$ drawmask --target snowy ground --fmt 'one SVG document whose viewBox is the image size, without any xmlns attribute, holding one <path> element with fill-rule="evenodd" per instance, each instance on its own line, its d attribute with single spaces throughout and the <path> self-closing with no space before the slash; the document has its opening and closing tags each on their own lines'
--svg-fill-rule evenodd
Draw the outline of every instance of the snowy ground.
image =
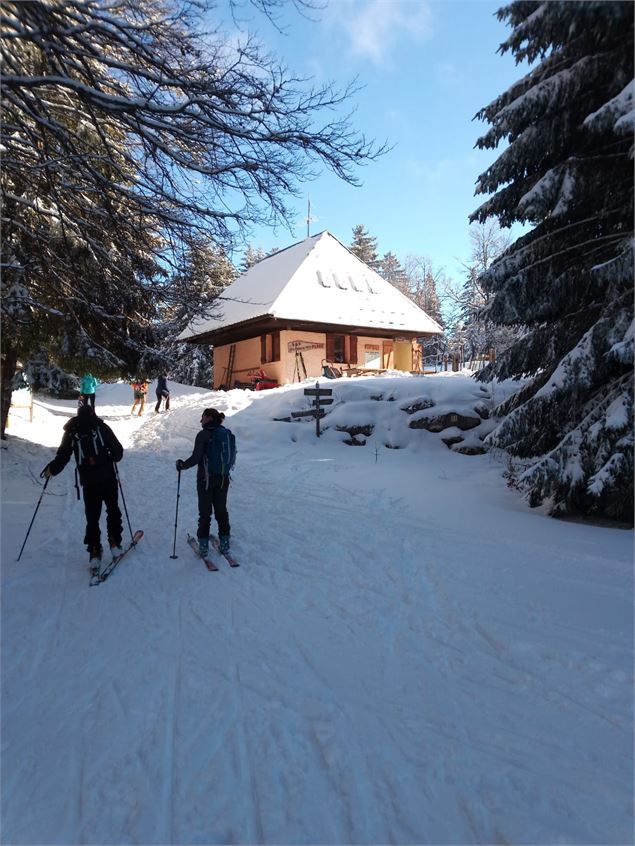
<svg viewBox="0 0 635 846">
<path fill-rule="evenodd" d="M 633 839 L 633 557 L 632 532 L 556 521 L 526 507 L 501 479 L 502 465 L 491 457 L 455 455 L 433 433 L 410 429 L 403 407 L 424 396 L 441 408 L 474 405 L 480 389 L 464 375 L 336 381 L 328 429 L 318 442 L 313 424 L 272 421 L 308 405 L 300 385 L 266 392 L 209 393 L 174 385 L 171 412 L 130 419 L 131 391 L 126 385 L 99 386 L 96 407 L 127 449 L 119 469 L 132 526 L 145 529 L 145 538 L 107 583 L 89 589 L 82 504 L 76 500 L 71 466 L 50 482 L 21 561 L 15 561 L 41 491 L 38 473 L 52 457 L 74 403 L 37 397 L 33 424 L 13 415 L 2 468 L 2 844 L 304 844 L 631 843 Z M 171 559 L 176 499 L 175 459 L 189 456 L 203 406 L 225 410 L 240 453 L 229 498 L 234 552 L 242 567 L 209 574 L 185 544 L 185 533 L 196 529 L 195 470 L 182 473 L 176 561 Z M 376 424 L 364 447 L 345 446 L 335 424 Z"/>
</svg>

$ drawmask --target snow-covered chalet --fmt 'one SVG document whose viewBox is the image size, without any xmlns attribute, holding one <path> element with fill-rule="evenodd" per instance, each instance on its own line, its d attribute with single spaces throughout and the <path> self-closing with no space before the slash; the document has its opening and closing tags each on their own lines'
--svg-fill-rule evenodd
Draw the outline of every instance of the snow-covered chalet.
<svg viewBox="0 0 635 846">
<path fill-rule="evenodd" d="M 392 369 L 418 372 L 422 370 L 419 339 L 443 333 L 441 327 L 426 313 L 357 257 L 327 230 L 279 251 L 256 264 L 223 291 L 220 313 L 209 319 L 194 320 L 179 339 L 191 343 L 212 345 L 214 357 L 214 389 L 250 384 L 260 376 L 281 384 L 299 381 L 306 377 L 322 377 L 324 365 L 332 365 L 348 375 Z"/>
</svg>

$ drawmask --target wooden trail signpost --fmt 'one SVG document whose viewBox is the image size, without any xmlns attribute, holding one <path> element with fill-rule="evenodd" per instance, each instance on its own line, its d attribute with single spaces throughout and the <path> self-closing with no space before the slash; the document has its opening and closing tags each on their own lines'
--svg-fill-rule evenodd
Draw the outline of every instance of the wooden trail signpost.
<svg viewBox="0 0 635 846">
<path fill-rule="evenodd" d="M 332 389 L 321 389 L 317 381 L 315 388 L 308 388 L 304 389 L 304 395 L 314 397 L 312 404 L 314 408 L 303 411 L 293 412 L 290 415 L 295 418 L 310 416 L 314 416 L 316 421 L 316 436 L 320 438 L 320 420 L 326 413 L 322 407 L 324 405 L 328 405 L 333 403 L 332 394 Z"/>
</svg>

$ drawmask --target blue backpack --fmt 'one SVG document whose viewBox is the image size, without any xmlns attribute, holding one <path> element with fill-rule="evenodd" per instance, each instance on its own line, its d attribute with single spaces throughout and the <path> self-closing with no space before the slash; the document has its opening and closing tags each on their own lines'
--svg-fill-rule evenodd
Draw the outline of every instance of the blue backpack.
<svg viewBox="0 0 635 846">
<path fill-rule="evenodd" d="M 236 450 L 235 437 L 231 431 L 220 425 L 211 430 L 211 436 L 207 444 L 206 456 L 207 470 L 208 477 L 213 476 L 227 476 L 233 468 L 235 463 L 237 451 Z"/>
</svg>

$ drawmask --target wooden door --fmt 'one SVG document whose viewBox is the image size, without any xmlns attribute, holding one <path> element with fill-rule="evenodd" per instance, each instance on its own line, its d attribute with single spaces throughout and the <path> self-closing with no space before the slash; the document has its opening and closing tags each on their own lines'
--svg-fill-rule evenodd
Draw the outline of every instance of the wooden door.
<svg viewBox="0 0 635 846">
<path fill-rule="evenodd" d="M 382 367 L 385 369 L 389 369 L 393 368 L 394 364 L 393 353 L 393 341 L 384 341 L 382 351 Z"/>
</svg>

